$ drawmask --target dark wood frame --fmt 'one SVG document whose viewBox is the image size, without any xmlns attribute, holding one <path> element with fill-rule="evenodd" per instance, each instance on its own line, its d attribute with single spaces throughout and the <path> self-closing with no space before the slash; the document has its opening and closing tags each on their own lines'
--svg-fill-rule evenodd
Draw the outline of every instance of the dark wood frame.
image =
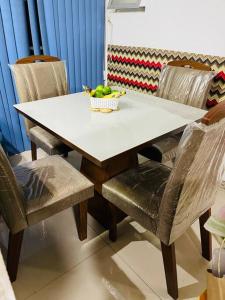
<svg viewBox="0 0 225 300">
<path fill-rule="evenodd" d="M 34 55 L 26 57 L 16 60 L 16 64 L 25 64 L 39 62 L 54 62 L 59 61 L 61 60 L 57 57 L 45 55 Z"/>
<path fill-rule="evenodd" d="M 177 277 L 176 260 L 175 247 L 175 243 L 167 245 L 161 242 L 161 247 L 164 266 L 168 294 L 174 299 L 178 299 L 178 282 Z M 201 238 L 202 256 L 210 262 L 212 255 L 212 240 L 211 235 L 204 227 L 205 222 L 207 221 L 211 214 L 211 209 L 207 210 L 199 219 Z M 117 209 L 111 202 L 109 205 L 110 214 L 109 212 L 110 218 L 109 239 L 114 243 L 117 239 L 117 222 L 115 216 L 115 210 Z"/>
<path fill-rule="evenodd" d="M 61 60 L 57 57 L 44 55 L 33 55 L 31 56 L 22 58 L 17 60 L 16 63 L 17 64 L 26 64 L 40 62 L 54 62 L 59 61 Z M 37 147 L 35 143 L 31 141 L 31 156 L 33 161 L 37 159 Z"/>
<path fill-rule="evenodd" d="M 95 184 L 96 199 L 89 202 L 89 210 L 90 213 L 107 228 L 109 228 L 109 238 L 113 241 L 115 241 L 117 237 L 117 223 L 126 215 L 104 199 L 101 194 L 102 184 L 114 176 L 131 167 L 137 165 L 137 153 L 138 147 L 121 154 L 120 155 L 103 162 L 98 161 L 86 153 L 79 150 L 83 155 L 81 170 L 85 175 L 92 180 Z M 175 250 L 174 244 L 169 245 L 161 244 L 165 270 L 167 283 L 168 293 L 176 300 L 178 296 L 177 275 L 176 269 Z M 210 213 L 210 210 L 200 217 L 200 227 L 202 243 L 202 255 L 209 260 L 211 256 L 210 244 L 211 246 L 211 236 L 206 231 L 203 226 Z M 225 117 L 225 101 L 219 104 L 204 116 L 202 123 L 209 125 L 214 123 Z M 62 140 L 72 148 L 76 148 L 67 141 L 28 116 L 17 108 L 17 110 L 30 120 Z M 97 205 L 97 209 L 104 206 L 104 209 L 100 210 L 100 214 L 96 214 L 96 203 Z M 84 216 L 83 210 L 87 207 L 80 207 L 80 213 Z M 139 148 L 145 147 L 145 143 Z M 86 222 L 84 217 L 82 222 Z M 75 216 L 77 212 L 75 209 Z M 95 203 L 93 207 L 90 204 L 92 205 Z M 81 233 L 81 238 L 83 234 Z"/>
<path fill-rule="evenodd" d="M 88 212 L 102 225 L 107 229 L 109 228 L 109 218 L 108 201 L 102 197 L 101 190 L 102 184 L 111 178 L 128 169 L 137 165 L 138 161 L 137 157 L 137 153 L 149 146 L 154 142 L 161 139 L 169 133 L 167 133 L 151 141 L 144 143 L 140 145 L 104 161 L 100 161 L 93 157 L 89 154 L 72 144 L 67 140 L 54 132 L 29 116 L 22 111 L 17 107 L 15 107 L 17 111 L 23 115 L 26 118 L 36 125 L 44 129 L 62 141 L 66 145 L 73 149 L 78 151 L 82 156 L 81 172 L 92 181 L 95 185 L 95 197 L 89 203 L 88 208 Z M 118 223 L 119 222 L 124 219 L 126 215 L 118 209 L 115 209 L 117 216 L 115 217 Z M 181 126 L 183 127 L 178 128 L 171 133 L 175 134 L 183 131 L 186 126 Z"/>
<path fill-rule="evenodd" d="M 199 70 L 206 71 L 210 71 L 212 70 L 210 66 L 207 65 L 196 61 L 190 60 L 174 60 L 176 61 L 171 61 L 167 64 L 171 66 L 182 67 L 189 68 Z"/>
<path fill-rule="evenodd" d="M 178 287 L 177 274 L 176 263 L 175 248 L 175 244 L 166 245 L 161 241 L 161 247 L 164 265 L 167 287 L 168 294 L 174 299 L 178 299 Z M 207 211 L 202 214 L 199 218 L 200 232 L 201 240 L 202 256 L 206 259 L 210 261 L 212 257 L 212 239 L 211 235 L 204 227 L 204 225 L 208 219 L 211 215 L 211 207 Z M 225 118 L 225 100 L 213 108 L 202 118 L 201 123 L 207 125 L 211 125 Z M 109 205 L 110 213 L 110 218 L 111 222 L 109 230 L 109 238 L 111 241 L 115 241 L 117 237 L 117 224 L 114 216 L 115 214 L 115 206 L 112 204 Z"/>
<path fill-rule="evenodd" d="M 211 67 L 205 64 L 191 60 L 187 60 L 187 59 L 185 60 L 178 60 L 170 61 L 168 64 L 168 65 L 176 67 L 181 67 L 199 70 L 206 71 L 210 71 L 212 70 Z M 150 159 L 160 162 L 162 161 L 162 153 L 157 148 L 153 147 L 148 147 L 138 152 L 142 155 Z"/>
<path fill-rule="evenodd" d="M 21 249 L 23 240 L 24 230 L 21 231 L 16 233 L 9 232 L 8 248 L 7 259 L 7 269 L 11 282 L 14 282 L 16 280 L 17 276 L 19 262 Z M 88 200 L 82 202 L 77 204 L 73 207 L 76 224 L 79 239 L 82 241 L 86 239 L 87 237 L 87 206 Z"/>
</svg>

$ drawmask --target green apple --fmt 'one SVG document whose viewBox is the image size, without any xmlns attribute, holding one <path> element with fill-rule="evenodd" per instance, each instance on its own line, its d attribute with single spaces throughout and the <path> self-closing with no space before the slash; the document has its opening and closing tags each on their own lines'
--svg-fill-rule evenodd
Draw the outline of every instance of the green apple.
<svg viewBox="0 0 225 300">
<path fill-rule="evenodd" d="M 96 91 L 98 91 L 103 92 L 104 86 L 103 85 L 99 85 L 96 87 Z"/>
<path fill-rule="evenodd" d="M 104 95 L 102 91 L 96 89 L 95 96 L 97 98 L 103 98 Z"/>
<path fill-rule="evenodd" d="M 104 95 L 108 95 L 111 94 L 112 91 L 110 87 L 109 86 L 105 86 L 103 89 L 103 93 Z"/>
</svg>

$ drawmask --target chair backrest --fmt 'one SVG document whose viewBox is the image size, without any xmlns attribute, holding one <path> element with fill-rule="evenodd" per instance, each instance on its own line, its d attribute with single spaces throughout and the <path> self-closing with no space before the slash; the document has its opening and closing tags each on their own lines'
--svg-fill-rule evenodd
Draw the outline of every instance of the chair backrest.
<svg viewBox="0 0 225 300">
<path fill-rule="evenodd" d="M 68 89 L 66 68 L 64 62 L 59 60 L 59 58 L 55 57 L 41 55 L 39 56 L 32 56 L 23 58 L 17 61 L 16 64 L 10 66 L 15 80 L 15 83 L 20 102 L 25 102 L 38 100 L 48 98 L 60 96 L 68 94 Z M 26 126 L 27 132 L 33 126 L 32 122 L 26 120 Z"/>
<path fill-rule="evenodd" d="M 211 67 L 205 64 L 191 60 L 176 60 L 174 61 L 170 61 L 167 65 L 179 67 L 183 67 L 193 69 L 205 71 L 211 71 Z"/>
<path fill-rule="evenodd" d="M 185 131 L 179 144 L 175 163 L 166 186 L 159 211 L 159 224 L 157 234 L 161 240 L 168 244 L 174 241 L 187 230 L 189 226 L 213 205 L 218 187 L 221 183 L 224 170 L 225 156 L 225 100 L 213 108 L 207 113 L 200 124 L 194 123 L 188 126 Z"/>
<path fill-rule="evenodd" d="M 14 173 L 1 145 L 0 146 L 0 212 L 7 225 L 12 233 L 16 233 L 23 229 L 27 227 L 27 223 L 26 219 L 25 210 L 23 203 L 23 193 L 17 183 Z"/>
<path fill-rule="evenodd" d="M 215 73 L 211 71 L 210 67 L 204 64 L 197 62 L 189 60 L 170 61 L 162 70 L 160 76 L 159 83 L 159 87 L 156 94 L 158 97 L 196 107 L 202 108 L 206 106 L 207 96 L 208 96 Z"/>
<path fill-rule="evenodd" d="M 29 63 L 44 62 L 52 62 L 59 61 L 61 60 L 57 57 L 44 55 L 33 55 L 31 56 L 22 58 L 17 60 L 16 63 L 17 64 L 25 64 Z"/>
</svg>

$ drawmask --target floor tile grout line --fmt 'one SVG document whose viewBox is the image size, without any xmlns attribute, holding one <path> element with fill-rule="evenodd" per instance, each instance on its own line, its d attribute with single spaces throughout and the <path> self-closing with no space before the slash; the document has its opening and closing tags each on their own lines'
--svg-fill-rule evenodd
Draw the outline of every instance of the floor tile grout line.
<svg viewBox="0 0 225 300">
<path fill-rule="evenodd" d="M 64 272 L 63 272 L 53 279 L 51 280 L 41 288 L 37 291 L 33 292 L 32 294 L 28 296 L 21 300 L 27 300 L 44 289 L 55 281 L 59 279 L 59 278 L 63 276 L 67 273 L 71 272 L 72 270 L 77 268 L 79 265 L 83 263 L 88 259 L 95 255 L 102 250 L 107 247 L 109 248 L 109 246 L 108 245 L 104 245 L 104 246 L 97 250 L 92 253 L 92 254 L 87 257 L 83 259 L 78 263 L 71 268 L 68 269 Z"/>
<path fill-rule="evenodd" d="M 159 297 L 160 300 L 162 300 L 161 296 L 153 290 L 151 286 L 150 286 L 141 278 L 139 274 L 137 274 L 135 270 L 120 256 L 121 255 L 117 253 L 111 245 L 110 241 L 107 242 L 101 235 L 107 232 L 107 229 L 101 233 L 100 234 L 99 236 L 101 239 L 113 252 L 114 253 L 119 256 L 119 257 L 129 268 L 147 287 L 158 297 Z M 91 227 L 93 230 L 95 229 L 91 226 Z M 96 230 L 95 232 L 97 233 Z"/>
<path fill-rule="evenodd" d="M 108 239 L 108 241 L 101 236 L 102 234 L 107 232 L 107 228 L 105 231 L 100 234 L 100 238 L 106 243 L 115 254 L 119 256 L 122 261 L 131 269 L 144 284 L 149 287 L 151 291 L 159 297 L 159 299 L 163 300 L 159 294 L 155 291 L 153 289 L 146 281 L 142 279 L 138 273 L 125 261 L 127 260 L 124 260 L 122 256 L 117 252 L 116 251 L 111 245 L 111 243 Z"/>
<path fill-rule="evenodd" d="M 154 294 L 156 294 L 159 298 L 160 299 L 162 300 L 164 298 L 161 298 L 161 296 L 147 283 L 134 269 L 125 261 L 127 260 L 124 260 L 120 254 L 117 254 L 126 265 L 130 267 L 129 268 L 138 276 L 136 277 L 140 277 L 138 278 L 143 281 L 147 287 L 148 286 L 150 289 L 151 290 L 152 290 Z"/>
<path fill-rule="evenodd" d="M 127 261 L 123 259 L 123 257 L 118 253 L 114 251 L 116 250 L 113 250 L 113 249 L 110 245 L 108 246 L 112 249 L 115 254 L 119 256 L 119 257 L 136 275 L 150 290 L 158 297 L 159 297 L 160 300 L 164 299 L 162 298 L 161 297 L 147 282 L 143 279 L 141 277 L 127 262 Z"/>
</svg>

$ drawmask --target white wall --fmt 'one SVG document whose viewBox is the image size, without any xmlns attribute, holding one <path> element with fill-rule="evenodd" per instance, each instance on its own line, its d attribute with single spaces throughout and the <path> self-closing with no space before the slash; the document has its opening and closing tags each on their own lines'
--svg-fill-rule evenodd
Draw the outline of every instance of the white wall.
<svg viewBox="0 0 225 300">
<path fill-rule="evenodd" d="M 142 0 L 142 4 L 146 6 L 146 13 L 111 13 L 108 9 L 107 14 L 112 22 L 112 26 L 107 20 L 107 38 L 109 43 L 120 45 L 139 46 L 172 50 L 183 51 L 214 55 L 225 56 L 225 32 L 224 28 L 225 12 L 225 0 Z"/>
</svg>

